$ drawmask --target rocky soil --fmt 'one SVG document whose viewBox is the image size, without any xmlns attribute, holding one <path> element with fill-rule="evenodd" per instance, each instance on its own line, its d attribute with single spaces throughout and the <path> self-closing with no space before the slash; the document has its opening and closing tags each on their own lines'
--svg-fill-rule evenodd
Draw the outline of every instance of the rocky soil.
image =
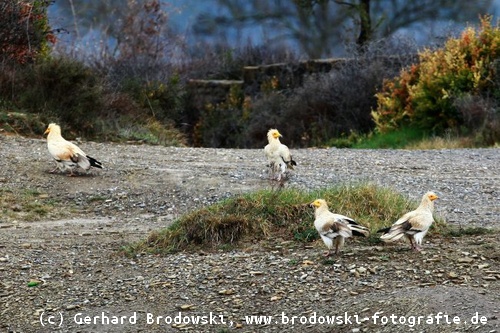
<svg viewBox="0 0 500 333">
<path fill-rule="evenodd" d="M 148 236 L 149 232 L 166 226 L 182 214 L 230 196 L 268 187 L 263 152 L 259 150 L 181 148 L 84 142 L 79 144 L 88 154 L 103 162 L 106 168 L 75 177 L 47 173 L 54 167 L 43 140 L 0 135 L 0 194 L 4 197 L 0 221 L 0 332 L 7 332 L 294 332 L 500 332 L 500 253 L 498 232 L 460 237 L 427 236 L 422 253 L 412 253 L 404 242 L 393 245 L 372 246 L 349 239 L 341 256 L 324 260 L 322 243 L 306 245 L 293 243 L 290 239 L 273 238 L 241 250 L 186 253 L 165 256 L 141 255 L 131 258 L 120 255 L 120 247 Z M 417 201 L 426 190 L 435 190 L 441 197 L 436 203 L 437 213 L 452 225 L 500 228 L 500 148 L 426 151 L 321 149 L 292 150 L 298 165 L 287 186 L 312 189 L 346 182 L 369 181 L 400 191 Z"/>
</svg>

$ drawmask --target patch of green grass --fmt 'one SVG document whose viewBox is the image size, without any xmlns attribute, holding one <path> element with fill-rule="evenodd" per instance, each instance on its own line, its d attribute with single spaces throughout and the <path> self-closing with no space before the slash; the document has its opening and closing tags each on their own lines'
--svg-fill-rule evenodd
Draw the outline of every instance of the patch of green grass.
<svg viewBox="0 0 500 333">
<path fill-rule="evenodd" d="M 327 258 L 329 259 L 324 259 L 320 262 L 324 265 L 331 265 L 335 264 L 335 260 L 333 259 Z"/>
<path fill-rule="evenodd" d="M 379 148 L 388 149 L 386 148 L 395 149 L 399 149 L 404 148 L 409 145 L 416 142 L 422 140 L 425 136 L 423 132 L 416 129 L 412 129 L 408 128 L 386 133 L 374 133 L 363 138 L 362 138 L 356 143 L 352 146 L 353 148 L 370 149 L 381 149 Z"/>
<path fill-rule="evenodd" d="M 406 128 L 386 133 L 373 133 L 366 135 L 360 135 L 352 134 L 344 138 L 334 139 L 330 142 L 332 146 L 341 148 L 346 147 L 362 149 L 407 149 L 412 150 L 435 149 L 450 149 L 467 148 L 482 147 L 481 141 L 475 142 L 474 137 L 460 136 L 450 131 L 445 132 L 442 136 L 429 135 L 422 130 L 411 128 Z"/>
<path fill-rule="evenodd" d="M 221 328 L 223 329 L 220 329 L 216 332 L 219 333 L 229 333 L 230 331 L 230 330 L 226 328 Z"/>
<path fill-rule="evenodd" d="M 314 227 L 314 209 L 308 206 L 314 199 L 323 198 L 328 202 L 331 211 L 351 217 L 370 229 L 371 235 L 366 242 L 377 243 L 380 235 L 375 232 L 382 227 L 389 226 L 403 214 L 416 208 L 419 202 L 411 202 L 405 196 L 390 189 L 370 184 L 351 184 L 311 191 L 306 191 L 295 189 L 287 189 L 279 191 L 264 190 L 224 200 L 216 204 L 196 210 L 177 219 L 170 227 L 153 232 L 145 239 L 122 250 L 129 255 L 140 252 L 161 253 L 169 253 L 184 250 L 196 250 L 200 248 L 214 249 L 235 248 L 241 244 L 254 243 L 268 239 L 282 239 L 300 242 L 310 242 L 320 238 Z"/>
<path fill-rule="evenodd" d="M 40 195 L 42 193 L 36 189 L 25 189 L 24 192 L 25 195 L 31 197 L 35 197 Z"/>
<path fill-rule="evenodd" d="M 57 206 L 55 201 L 36 189 L 26 189 L 18 190 L 7 188 L 0 188 L 0 210 L 5 220 L 13 220 L 34 221 L 55 214 L 57 215 Z"/>
<path fill-rule="evenodd" d="M 484 244 L 482 244 L 482 248 L 486 250 L 494 250 L 498 247 L 497 246 L 496 244 L 486 243 Z"/>
<path fill-rule="evenodd" d="M 342 135 L 339 137 L 332 138 L 327 141 L 325 145 L 325 146 L 329 147 L 346 148 L 351 148 L 355 146 L 357 144 L 368 138 L 368 136 L 366 135 L 361 135 L 355 132 L 352 132 L 348 135 Z"/>
</svg>

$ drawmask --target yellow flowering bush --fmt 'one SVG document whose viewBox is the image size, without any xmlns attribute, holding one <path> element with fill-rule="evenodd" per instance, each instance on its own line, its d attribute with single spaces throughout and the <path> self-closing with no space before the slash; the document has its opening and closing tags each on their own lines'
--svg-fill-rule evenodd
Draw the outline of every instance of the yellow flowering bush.
<svg viewBox="0 0 500 333">
<path fill-rule="evenodd" d="M 399 77 L 385 81 L 381 92 L 377 94 L 377 109 L 371 112 L 379 132 L 386 132 L 399 128 L 410 127 L 428 130 L 439 131 L 450 128 L 458 128 L 463 125 L 463 114 L 457 109 L 455 101 L 466 96 L 498 97 L 499 92 L 498 85 L 499 80 L 496 76 L 497 62 L 500 55 L 500 27 L 491 25 L 491 17 L 483 17 L 479 28 L 468 27 L 463 32 L 460 37 L 447 40 L 444 47 L 436 50 L 427 49 L 419 53 L 419 63 L 412 66 L 402 71 Z"/>
</svg>

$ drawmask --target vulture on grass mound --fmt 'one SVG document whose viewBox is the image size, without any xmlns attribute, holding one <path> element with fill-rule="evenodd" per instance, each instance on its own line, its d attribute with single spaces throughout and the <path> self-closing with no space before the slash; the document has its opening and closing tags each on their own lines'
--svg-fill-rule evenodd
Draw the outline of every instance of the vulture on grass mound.
<svg viewBox="0 0 500 333">
<path fill-rule="evenodd" d="M 427 192 L 423 196 L 420 204 L 416 210 L 406 213 L 391 226 L 377 231 L 385 233 L 380 238 L 385 242 L 393 242 L 398 240 L 404 236 L 410 240 L 411 248 L 415 251 L 419 251 L 422 249 L 421 245 L 424 237 L 434 221 L 433 215 L 434 207 L 434 200 L 438 199 L 438 196 L 433 192 Z"/>
<path fill-rule="evenodd" d="M 317 199 L 311 203 L 310 206 L 315 208 L 315 218 L 314 225 L 326 246 L 328 247 L 329 251 L 325 253 L 325 256 L 329 256 L 334 246 L 335 248 L 335 254 L 337 254 L 344 243 L 346 238 L 353 236 L 361 236 L 366 237 L 370 234 L 367 228 L 358 224 L 354 219 L 343 215 L 333 213 L 329 211 L 327 203 L 324 199 Z"/>
</svg>

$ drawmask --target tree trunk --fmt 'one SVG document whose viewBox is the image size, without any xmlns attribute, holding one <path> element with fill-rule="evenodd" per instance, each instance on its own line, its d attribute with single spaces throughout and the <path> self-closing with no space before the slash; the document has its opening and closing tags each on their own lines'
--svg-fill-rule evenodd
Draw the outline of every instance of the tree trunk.
<svg viewBox="0 0 500 333">
<path fill-rule="evenodd" d="M 366 44 L 366 43 L 370 41 L 372 33 L 371 19 L 370 14 L 370 0 L 361 0 L 359 6 L 360 29 L 360 33 L 356 42 L 361 51 Z"/>
</svg>

